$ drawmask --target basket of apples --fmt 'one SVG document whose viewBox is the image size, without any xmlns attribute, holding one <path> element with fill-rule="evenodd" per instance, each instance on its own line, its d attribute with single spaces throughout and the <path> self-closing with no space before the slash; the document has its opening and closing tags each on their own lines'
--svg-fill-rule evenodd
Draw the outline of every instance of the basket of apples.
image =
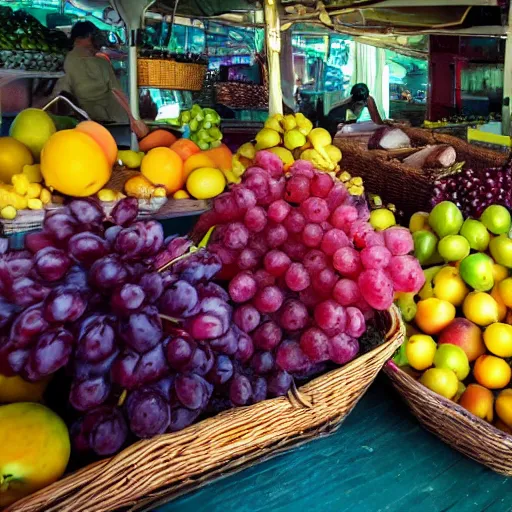
<svg viewBox="0 0 512 512">
<path fill-rule="evenodd" d="M 418 293 L 425 278 L 413 251 L 413 237 L 406 228 L 393 227 L 377 233 L 369 222 L 370 213 L 364 199 L 351 197 L 343 183 L 305 161 L 297 161 L 285 176 L 281 160 L 270 152 L 260 152 L 239 183 L 214 200 L 212 209 L 201 217 L 195 231 L 203 241 L 172 237 L 164 241 L 162 226 L 154 221 L 136 222 L 137 201 L 122 199 L 107 218 L 94 200 L 75 199 L 58 214 L 46 215 L 43 232 L 27 236 L 27 250 L 0 255 L 2 294 L 0 353 L 1 371 L 33 381 L 53 375 L 63 399 L 59 409 L 70 427 L 73 468 L 80 468 L 32 495 L 19 498 L 50 482 L 39 475 L 36 486 L 16 487 L 4 500 L 8 511 L 83 512 L 147 508 L 157 500 L 170 500 L 176 495 L 338 428 L 384 365 L 402 343 L 405 331 L 398 310 L 393 304 L 395 292 Z"/>
<path fill-rule="evenodd" d="M 465 218 L 454 202 L 440 201 L 430 213 L 419 212 L 411 217 L 410 226 L 415 242 L 415 254 L 424 267 L 425 284 L 418 294 L 399 294 L 398 302 L 408 329 L 408 338 L 393 360 L 385 366 L 385 372 L 413 413 L 425 428 L 459 451 L 499 473 L 512 476 L 512 387 L 511 382 L 512 332 L 512 280 L 510 273 L 512 262 L 511 215 L 506 207 L 493 203 L 481 209 L 481 215 Z"/>
</svg>

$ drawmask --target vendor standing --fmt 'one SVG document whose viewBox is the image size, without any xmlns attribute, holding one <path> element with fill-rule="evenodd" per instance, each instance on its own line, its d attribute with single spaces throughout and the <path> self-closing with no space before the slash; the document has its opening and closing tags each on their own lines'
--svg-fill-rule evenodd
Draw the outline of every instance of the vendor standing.
<svg viewBox="0 0 512 512">
<path fill-rule="evenodd" d="M 369 90 L 366 84 L 362 83 L 358 83 L 352 87 L 350 96 L 342 101 L 332 108 L 321 124 L 328 130 L 333 138 L 338 130 L 338 125 L 342 123 L 352 123 L 357 122 L 365 108 L 367 108 L 373 122 L 377 124 L 384 124 L 380 115 L 374 98 L 369 94 Z"/>
<path fill-rule="evenodd" d="M 133 132 L 140 138 L 149 133 L 146 125 L 141 121 L 134 119 L 130 111 L 128 99 L 122 90 L 111 64 L 105 59 L 97 56 L 99 49 L 99 30 L 93 23 L 86 21 L 76 23 L 71 30 L 71 37 L 73 48 L 66 57 L 64 64 L 65 75 L 57 85 L 58 92 L 63 91 L 67 92 L 74 96 L 79 105 L 89 116 L 93 120 L 103 124 L 114 123 L 130 123 Z"/>
</svg>

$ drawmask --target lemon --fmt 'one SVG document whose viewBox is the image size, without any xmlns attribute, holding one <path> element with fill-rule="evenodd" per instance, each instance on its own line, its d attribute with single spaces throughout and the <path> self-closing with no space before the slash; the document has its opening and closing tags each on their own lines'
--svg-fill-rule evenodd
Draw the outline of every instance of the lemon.
<svg viewBox="0 0 512 512">
<path fill-rule="evenodd" d="M 408 362 L 411 367 L 417 370 L 424 370 L 432 366 L 436 352 L 437 346 L 434 340 L 431 336 L 421 334 L 417 334 L 410 337 L 405 346 L 405 350 Z"/>
<path fill-rule="evenodd" d="M 158 198 L 163 198 L 167 197 L 167 192 L 165 188 L 163 187 L 156 187 L 153 193 L 153 197 Z"/>
<path fill-rule="evenodd" d="M 483 292 L 472 292 L 467 295 L 463 304 L 463 313 L 466 318 L 476 324 L 482 326 L 486 326 L 498 321 L 499 317 L 499 309 L 498 304 L 494 298 L 490 294 Z"/>
<path fill-rule="evenodd" d="M 39 198 L 43 204 L 44 205 L 48 204 L 52 201 L 52 197 L 51 192 L 47 189 L 42 189 L 41 193 Z"/>
<path fill-rule="evenodd" d="M 487 327 L 483 336 L 484 342 L 488 350 L 493 354 L 505 358 L 512 357 L 512 326 L 504 323 L 494 323 Z"/>
<path fill-rule="evenodd" d="M 180 190 L 176 192 L 172 195 L 173 199 L 190 199 L 190 196 L 187 191 L 183 190 Z"/>
<path fill-rule="evenodd" d="M 103 202 L 112 202 L 116 200 L 116 192 L 111 189 L 101 189 L 97 194 L 98 199 Z"/>
<path fill-rule="evenodd" d="M 212 168 L 202 168 L 194 171 L 190 174 L 187 180 L 186 187 L 191 196 L 197 199 L 210 199 L 222 193 L 226 185 L 226 181 L 224 175 L 220 170 Z"/>
<path fill-rule="evenodd" d="M 33 108 L 29 108 L 19 113 L 12 124 L 10 130 L 10 135 L 26 146 L 31 152 L 35 159 L 39 159 L 41 151 L 44 146 L 49 139 L 56 131 L 55 125 L 51 117 L 43 110 Z"/>
<path fill-rule="evenodd" d="M 371 212 L 370 217 L 370 224 L 377 230 L 384 230 L 392 226 L 396 225 L 396 219 L 393 213 L 389 210 L 385 208 L 380 208 Z"/>
<path fill-rule="evenodd" d="M 8 220 L 13 220 L 17 215 L 17 210 L 12 206 L 5 206 L 0 212 L 1 219 L 2 218 Z"/>
<path fill-rule="evenodd" d="M 28 200 L 28 208 L 32 210 L 39 210 L 43 209 L 43 204 L 41 200 L 33 198 Z"/>
<path fill-rule="evenodd" d="M 459 386 L 459 382 L 456 375 L 452 370 L 444 368 L 430 368 L 424 373 L 420 379 L 421 383 L 431 390 L 451 400 L 457 393 Z"/>
<path fill-rule="evenodd" d="M 40 183 L 32 183 L 28 185 L 28 189 L 26 193 L 26 197 L 29 199 L 35 198 L 39 198 L 43 189 Z"/>
<path fill-rule="evenodd" d="M 11 137 L 0 137 L 0 181 L 4 183 L 10 183 L 12 176 L 21 173 L 25 165 L 29 165 L 33 164 L 33 158 L 31 153 L 27 147 L 17 140 Z"/>
<path fill-rule="evenodd" d="M 274 147 L 279 145 L 281 141 L 281 136 L 277 131 L 267 128 L 263 128 L 256 136 L 256 150 L 268 149 L 269 148 Z"/>
<path fill-rule="evenodd" d="M 273 147 L 275 148 L 270 148 L 269 151 L 273 153 L 280 158 L 285 166 L 288 166 L 293 164 L 295 160 L 290 150 L 287 149 L 282 147 Z"/>
</svg>

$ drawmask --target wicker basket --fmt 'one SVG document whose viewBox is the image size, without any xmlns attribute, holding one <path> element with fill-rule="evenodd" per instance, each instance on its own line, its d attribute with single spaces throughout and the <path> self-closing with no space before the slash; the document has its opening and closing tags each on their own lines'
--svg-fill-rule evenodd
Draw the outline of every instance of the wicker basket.
<svg viewBox="0 0 512 512">
<path fill-rule="evenodd" d="M 404 340 L 404 327 L 397 309 L 393 306 L 386 315 L 385 321 L 389 329 L 384 343 L 341 368 L 329 372 L 290 392 L 288 396 L 267 400 L 251 406 L 232 409 L 193 425 L 179 432 L 136 443 L 113 458 L 100 461 L 74 473 L 47 488 L 12 505 L 7 512 L 104 512 L 118 509 L 129 510 L 152 510 L 156 502 L 166 502 L 185 492 L 199 487 L 221 476 L 238 471 L 263 459 L 274 456 L 291 447 L 336 430 L 364 393 L 384 364 Z"/>
<path fill-rule="evenodd" d="M 421 210 L 430 210 L 433 187 L 433 183 L 438 176 L 446 172 L 444 169 L 417 169 L 406 165 L 394 157 L 397 153 L 377 150 L 370 151 L 362 146 L 361 141 L 354 142 L 346 138 L 337 137 L 334 143 L 342 152 L 341 169 L 355 176 L 362 176 L 367 191 L 380 195 L 385 202 L 394 204 L 404 213 L 404 217 L 408 218 L 415 212 Z M 464 161 L 468 167 L 475 169 L 483 169 L 495 167 L 500 167 L 506 163 L 507 155 L 478 147 L 472 145 L 458 138 L 443 134 L 434 133 L 426 129 L 399 127 L 410 136 L 412 145 L 416 147 L 438 144 L 449 144 L 457 151 L 457 161 Z"/>
<path fill-rule="evenodd" d="M 173 60 L 153 59 L 149 59 L 139 58 L 137 62 L 138 74 L 138 85 L 141 87 L 147 87 L 167 89 L 194 91 L 200 91 L 204 81 L 207 69 L 207 66 L 201 64 L 177 62 Z"/>
<path fill-rule="evenodd" d="M 394 387 L 424 428 L 431 432 L 455 449 L 476 461 L 503 475 L 512 476 L 512 437 L 499 429 L 470 413 L 459 405 L 431 391 L 402 370 L 394 362 L 390 361 L 384 366 L 384 371 L 391 381 Z"/>
</svg>

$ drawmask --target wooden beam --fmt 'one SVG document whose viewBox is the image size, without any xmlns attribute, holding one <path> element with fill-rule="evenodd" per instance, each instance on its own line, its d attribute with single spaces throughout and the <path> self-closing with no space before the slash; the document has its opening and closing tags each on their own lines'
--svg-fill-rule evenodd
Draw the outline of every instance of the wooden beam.
<svg viewBox="0 0 512 512">
<path fill-rule="evenodd" d="M 512 77 L 510 71 L 512 68 L 512 2 L 511 2 L 508 15 L 508 25 L 506 28 L 506 37 L 507 37 L 505 49 L 504 75 L 503 92 L 502 119 L 502 134 L 509 136 L 511 135 L 512 89 Z"/>
<path fill-rule="evenodd" d="M 279 113 L 283 114 L 280 65 L 281 38 L 280 33 L 280 23 L 278 9 L 278 4 L 279 0 L 264 0 L 264 8 L 266 35 L 268 69 L 269 83 L 269 115 L 273 115 Z"/>
</svg>

